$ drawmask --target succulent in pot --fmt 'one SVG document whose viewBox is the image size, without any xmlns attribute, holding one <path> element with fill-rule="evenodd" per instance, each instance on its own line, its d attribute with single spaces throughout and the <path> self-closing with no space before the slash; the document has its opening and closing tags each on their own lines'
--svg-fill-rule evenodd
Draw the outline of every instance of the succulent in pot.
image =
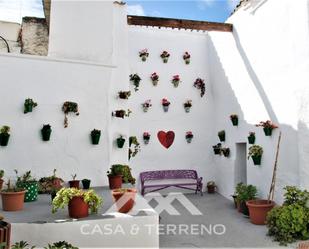
<svg viewBox="0 0 309 249">
<path fill-rule="evenodd" d="M 169 106 L 171 104 L 168 100 L 167 98 L 163 98 L 161 104 L 162 102 L 162 105 L 164 112 L 168 112 Z"/>
<path fill-rule="evenodd" d="M 183 104 L 184 106 L 185 112 L 188 113 L 189 113 L 192 106 L 192 100 L 188 100 Z"/>
<path fill-rule="evenodd" d="M 149 132 L 144 132 L 143 135 L 144 144 L 149 144 L 150 138 L 151 136 Z"/>
<path fill-rule="evenodd" d="M 4 211 L 19 211 L 23 209 L 24 205 L 24 200 L 26 191 L 25 189 L 16 187 L 11 185 L 11 181 L 9 180 L 8 179 L 7 188 L 2 190 L 1 189 L 0 195 L 1 193 L 2 201 L 2 207 Z"/>
<path fill-rule="evenodd" d="M 4 173 L 5 173 L 4 170 L 0 170 L 0 190 L 1 190 L 3 186 L 4 180 L 3 181 Z"/>
<path fill-rule="evenodd" d="M 109 187 L 110 189 L 114 189 L 121 188 L 122 184 L 122 178 L 123 170 L 123 166 L 119 164 L 114 164 L 116 165 L 112 165 L 109 171 L 107 171 L 107 175 L 109 180 Z"/>
<path fill-rule="evenodd" d="M 52 134 L 52 129 L 50 125 L 48 123 L 47 125 L 43 125 L 43 128 L 41 130 L 42 140 L 44 141 L 48 141 L 50 140 L 51 132 Z"/>
<path fill-rule="evenodd" d="M 137 74 L 131 74 L 129 77 L 131 82 L 132 82 L 134 86 L 134 90 L 137 91 L 139 90 L 139 87 L 141 79 L 139 75 Z"/>
<path fill-rule="evenodd" d="M 159 79 L 159 75 L 155 72 L 153 73 L 152 73 L 150 77 L 152 82 L 153 86 L 157 86 Z"/>
<path fill-rule="evenodd" d="M 163 62 L 163 63 L 167 63 L 170 56 L 170 55 L 167 51 L 163 51 L 160 56 L 162 58 Z"/>
<path fill-rule="evenodd" d="M 119 135 L 121 136 L 116 139 L 117 147 L 119 148 L 123 148 L 125 142 L 125 138 L 121 135 Z"/>
<path fill-rule="evenodd" d="M 7 146 L 9 141 L 10 135 L 10 127 L 8 126 L 2 126 L 0 130 L 0 145 L 3 146 Z"/>
<path fill-rule="evenodd" d="M 216 187 L 216 185 L 214 181 L 210 181 L 208 182 L 207 183 L 207 192 L 210 193 L 210 194 L 215 193 Z"/>
<path fill-rule="evenodd" d="M 148 112 L 149 108 L 152 106 L 151 101 L 151 99 L 146 100 L 144 103 L 141 104 L 144 112 Z"/>
<path fill-rule="evenodd" d="M 263 153 L 263 148 L 261 146 L 257 145 L 251 145 L 253 146 L 249 147 L 248 160 L 251 157 L 254 163 L 254 165 L 261 165 L 261 160 Z"/>
<path fill-rule="evenodd" d="M 187 131 L 185 137 L 187 141 L 187 143 L 191 143 L 194 136 L 192 132 L 193 131 Z"/>
<path fill-rule="evenodd" d="M 248 139 L 248 143 L 250 144 L 254 144 L 255 142 L 256 137 L 255 136 L 255 132 L 249 132 L 249 136 L 247 137 Z"/>
<path fill-rule="evenodd" d="M 238 126 L 238 115 L 236 114 L 231 114 L 230 117 L 231 123 L 232 121 L 233 126 Z"/>
<path fill-rule="evenodd" d="M 263 122 L 265 121 L 262 121 L 258 124 L 255 126 L 259 127 L 263 127 L 263 129 L 265 136 L 271 136 L 272 134 L 272 130 L 277 128 L 279 127 L 272 122 L 273 121 L 268 120 L 267 121 Z"/>
<path fill-rule="evenodd" d="M 74 188 L 79 189 L 80 181 L 81 180 L 76 180 L 77 176 L 77 174 L 73 174 L 75 175 L 70 175 L 72 176 L 72 180 L 69 181 L 69 186 L 70 188 Z"/>
<path fill-rule="evenodd" d="M 31 175 L 31 171 L 26 171 L 23 175 L 19 176 L 18 173 L 18 172 L 15 168 L 16 178 L 17 176 L 16 187 L 18 188 L 27 190 L 24 201 L 27 202 L 29 202 L 36 201 L 38 197 L 38 181 Z"/>
<path fill-rule="evenodd" d="M 91 180 L 89 179 L 83 179 L 82 181 L 83 189 L 89 189 L 90 188 Z"/>
<path fill-rule="evenodd" d="M 139 51 L 139 56 L 142 60 L 144 63 L 146 61 L 149 55 L 149 53 L 147 49 L 142 49 L 144 50 Z"/>
<path fill-rule="evenodd" d="M 102 205 L 103 199 L 92 190 L 86 191 L 74 188 L 62 188 L 57 192 L 56 196 L 53 200 L 52 205 L 52 212 L 54 213 L 58 211 L 58 209 L 62 209 L 68 206 L 69 216 L 72 218 L 83 218 L 89 216 L 89 209 L 91 213 L 97 213 L 101 205 Z"/>
<path fill-rule="evenodd" d="M 135 188 L 127 188 L 129 189 L 122 188 L 118 188 L 120 189 L 116 189 L 112 190 L 112 193 L 113 199 L 116 204 L 119 213 L 128 213 L 133 207 L 135 202 L 135 198 L 137 191 Z"/>
<path fill-rule="evenodd" d="M 219 144 L 213 146 L 214 154 L 216 155 L 220 155 L 221 153 L 222 144 L 221 143 L 217 143 Z"/>
<path fill-rule="evenodd" d="M 90 136 L 91 134 L 91 140 L 93 145 L 98 145 L 99 143 L 99 142 L 101 135 L 101 130 L 94 129 L 92 130 Z"/>
<path fill-rule="evenodd" d="M 191 56 L 188 52 L 185 52 L 183 56 L 183 60 L 186 62 L 184 63 L 188 65 L 189 63 L 190 65 L 190 60 Z"/>
<path fill-rule="evenodd" d="M 24 112 L 25 114 L 29 112 L 32 112 L 33 108 L 35 108 L 37 105 L 37 103 L 32 100 L 34 99 L 28 98 L 27 98 L 24 103 Z"/>
<path fill-rule="evenodd" d="M 118 97 L 121 99 L 129 99 L 129 98 L 131 95 L 131 91 L 119 91 L 118 93 Z"/>
<path fill-rule="evenodd" d="M 224 142 L 226 138 L 226 135 L 225 130 L 222 130 L 218 132 L 218 136 L 220 140 L 220 142 Z"/>
</svg>

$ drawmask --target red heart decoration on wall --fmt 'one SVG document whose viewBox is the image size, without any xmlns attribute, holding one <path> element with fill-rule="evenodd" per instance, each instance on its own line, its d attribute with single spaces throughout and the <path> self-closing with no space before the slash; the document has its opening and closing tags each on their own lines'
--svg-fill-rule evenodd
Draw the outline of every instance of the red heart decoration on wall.
<svg viewBox="0 0 309 249">
<path fill-rule="evenodd" d="M 163 131 L 159 131 L 157 134 L 158 139 L 163 146 L 167 149 L 173 144 L 175 136 L 175 133 L 172 131 L 165 132 Z"/>
</svg>

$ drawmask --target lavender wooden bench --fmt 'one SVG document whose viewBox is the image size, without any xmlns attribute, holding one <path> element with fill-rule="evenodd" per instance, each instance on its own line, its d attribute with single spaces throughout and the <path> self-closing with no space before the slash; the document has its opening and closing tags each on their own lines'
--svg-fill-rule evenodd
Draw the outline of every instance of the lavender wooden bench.
<svg viewBox="0 0 309 249">
<path fill-rule="evenodd" d="M 146 190 L 149 189 L 147 193 L 153 192 L 171 187 L 176 187 L 185 189 L 194 190 L 196 194 L 199 191 L 203 196 L 202 189 L 203 185 L 202 180 L 204 178 L 198 176 L 197 172 L 194 170 L 161 170 L 159 171 L 149 171 L 140 173 L 141 187 L 141 191 L 142 195 L 146 194 Z"/>
</svg>

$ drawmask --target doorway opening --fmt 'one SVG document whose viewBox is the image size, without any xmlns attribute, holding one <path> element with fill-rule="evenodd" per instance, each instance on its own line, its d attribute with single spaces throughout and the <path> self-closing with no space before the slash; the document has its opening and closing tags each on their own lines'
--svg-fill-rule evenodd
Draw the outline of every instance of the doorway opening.
<svg viewBox="0 0 309 249">
<path fill-rule="evenodd" d="M 234 182 L 235 186 L 239 183 L 241 182 L 245 184 L 247 184 L 247 144 L 245 143 L 236 143 L 236 156 L 235 165 L 234 178 Z"/>
</svg>

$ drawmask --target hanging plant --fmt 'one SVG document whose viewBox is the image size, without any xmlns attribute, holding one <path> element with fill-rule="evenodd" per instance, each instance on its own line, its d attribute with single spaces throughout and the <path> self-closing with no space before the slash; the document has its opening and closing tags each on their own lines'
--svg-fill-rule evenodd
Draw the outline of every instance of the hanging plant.
<svg viewBox="0 0 309 249">
<path fill-rule="evenodd" d="M 272 134 L 272 130 L 278 128 L 278 126 L 273 123 L 271 122 L 273 121 L 268 120 L 264 122 L 262 121 L 258 124 L 255 126 L 259 127 L 263 127 L 264 132 L 265 136 L 271 136 Z"/>
<path fill-rule="evenodd" d="M 117 147 L 119 148 L 123 148 L 123 147 L 125 143 L 125 138 L 121 135 L 119 135 L 121 136 L 116 139 Z"/>
<path fill-rule="evenodd" d="M 180 77 L 179 75 L 174 75 L 171 81 L 175 88 L 177 88 L 178 87 L 180 82 L 181 82 Z"/>
<path fill-rule="evenodd" d="M 183 56 L 183 58 L 185 62 L 187 65 L 190 64 L 190 60 L 191 56 L 188 52 L 185 52 Z"/>
<path fill-rule="evenodd" d="M 214 154 L 219 155 L 221 154 L 221 145 L 222 147 L 221 143 L 217 143 L 219 144 L 212 146 L 214 151 Z"/>
<path fill-rule="evenodd" d="M 256 139 L 255 134 L 255 132 L 249 132 L 248 141 L 249 144 L 254 144 L 255 142 L 255 137 Z"/>
<path fill-rule="evenodd" d="M 101 130 L 99 130 L 93 129 L 91 132 L 91 140 L 93 145 L 98 145 L 99 143 L 100 138 L 101 134 Z"/>
<path fill-rule="evenodd" d="M 68 120 L 67 115 L 71 112 L 75 113 L 76 117 L 77 116 L 79 115 L 78 104 L 74 102 L 67 101 L 65 102 L 64 103 L 62 107 L 62 111 L 63 111 L 65 115 L 64 124 L 64 128 L 67 128 L 68 126 Z"/>
<path fill-rule="evenodd" d="M 10 134 L 10 127 L 8 126 L 2 126 L 2 128 L 0 130 L 0 145 L 3 146 L 7 146 L 9 141 L 10 136 L 9 132 Z"/>
<path fill-rule="evenodd" d="M 138 74 L 132 74 L 128 77 L 130 77 L 130 81 L 132 82 L 134 86 L 134 90 L 137 91 L 139 90 L 139 87 L 141 79 Z"/>
<path fill-rule="evenodd" d="M 48 123 L 47 125 L 43 125 L 43 128 L 41 130 L 42 140 L 45 141 L 49 141 L 50 139 L 51 134 L 52 130 L 50 125 Z"/>
<path fill-rule="evenodd" d="M 226 157 L 229 157 L 230 153 L 230 148 L 222 148 L 221 150 L 222 154 Z"/>
<path fill-rule="evenodd" d="M 254 163 L 254 165 L 259 165 L 261 164 L 261 160 L 263 152 L 263 148 L 261 146 L 257 145 L 254 145 L 249 148 L 248 159 L 251 157 Z"/>
<path fill-rule="evenodd" d="M 231 123 L 232 121 L 233 126 L 238 126 L 238 115 L 236 114 L 231 114 L 230 117 Z"/>
<path fill-rule="evenodd" d="M 140 145 L 138 141 L 136 136 L 130 136 L 129 139 L 129 160 L 133 157 L 135 157 L 140 150 Z M 132 145 L 134 146 L 132 149 Z"/>
<path fill-rule="evenodd" d="M 226 131 L 222 130 L 218 132 L 218 136 L 221 142 L 224 142 L 225 140 L 225 132 Z"/>
<path fill-rule="evenodd" d="M 144 132 L 143 135 L 144 144 L 147 144 L 145 145 L 149 144 L 150 139 L 150 135 L 151 136 L 149 132 Z"/>
<path fill-rule="evenodd" d="M 185 139 L 186 137 L 187 143 L 191 143 L 192 140 L 194 136 L 193 135 L 192 131 L 187 131 L 186 134 Z"/>
<path fill-rule="evenodd" d="M 192 100 L 188 100 L 183 104 L 184 106 L 185 112 L 188 113 L 189 113 L 192 106 Z"/>
<path fill-rule="evenodd" d="M 129 98 L 131 95 L 131 91 L 119 91 L 118 93 L 118 97 L 121 99 L 129 99 Z"/>
<path fill-rule="evenodd" d="M 142 60 L 144 63 L 146 61 L 149 55 L 148 50 L 146 49 L 142 49 L 144 50 L 139 51 L 139 56 Z"/>
<path fill-rule="evenodd" d="M 29 112 L 32 112 L 33 108 L 35 108 L 37 105 L 37 103 L 32 100 L 34 99 L 27 98 L 24 103 L 24 112 L 25 114 Z"/>
<path fill-rule="evenodd" d="M 194 87 L 200 90 L 201 90 L 200 96 L 203 97 L 205 93 L 205 85 L 204 80 L 200 79 L 202 78 L 197 78 L 195 82 L 194 83 Z"/>
<path fill-rule="evenodd" d="M 164 112 L 168 112 L 169 106 L 171 103 L 165 98 L 162 99 L 162 104 Z"/>
<path fill-rule="evenodd" d="M 127 111 L 123 110 L 114 110 L 116 111 L 112 112 L 112 116 L 114 116 L 118 118 L 120 118 L 129 117 L 132 112 L 129 108 Z"/>
<path fill-rule="evenodd" d="M 152 73 L 150 77 L 152 82 L 153 86 L 157 86 L 159 79 L 159 75 L 155 72 L 153 73 Z"/>
<path fill-rule="evenodd" d="M 162 58 L 163 62 L 163 63 L 167 63 L 170 56 L 170 55 L 167 51 L 163 51 L 160 56 Z"/>
<path fill-rule="evenodd" d="M 146 100 L 143 104 L 142 102 L 142 107 L 144 112 L 147 112 L 150 107 L 152 106 L 150 98 L 149 100 Z"/>
</svg>

